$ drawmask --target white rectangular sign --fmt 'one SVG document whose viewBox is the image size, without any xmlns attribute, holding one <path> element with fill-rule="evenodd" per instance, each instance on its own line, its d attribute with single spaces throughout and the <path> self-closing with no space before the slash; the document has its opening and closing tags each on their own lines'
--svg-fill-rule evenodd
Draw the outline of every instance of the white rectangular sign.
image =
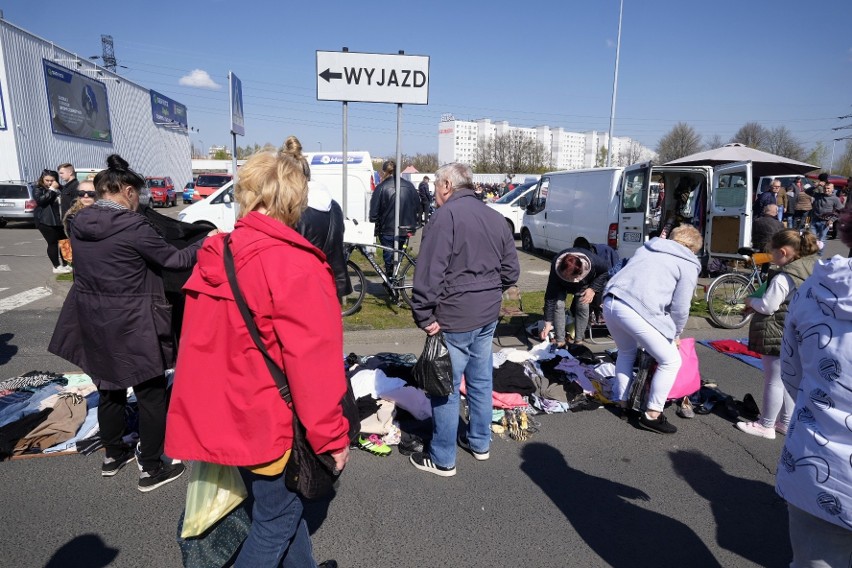
<svg viewBox="0 0 852 568">
<path fill-rule="evenodd" d="M 317 99 L 337 101 L 415 104 L 428 104 L 429 68 L 429 56 L 423 56 L 317 51 Z"/>
</svg>

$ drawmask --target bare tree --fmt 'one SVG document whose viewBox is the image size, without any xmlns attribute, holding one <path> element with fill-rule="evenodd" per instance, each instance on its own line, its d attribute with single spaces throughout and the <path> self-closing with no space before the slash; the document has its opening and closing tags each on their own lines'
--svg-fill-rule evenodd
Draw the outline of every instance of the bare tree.
<svg viewBox="0 0 852 568">
<path fill-rule="evenodd" d="M 614 160 L 616 166 L 628 166 L 642 161 L 644 150 L 641 144 L 635 140 L 631 140 L 630 144 L 622 150 L 618 157 Z"/>
<path fill-rule="evenodd" d="M 846 176 L 848 177 L 852 176 L 852 140 L 846 140 L 845 147 L 843 153 L 836 162 L 836 166 L 833 168 L 838 175 Z"/>
<path fill-rule="evenodd" d="M 725 143 L 720 134 L 714 134 L 706 138 L 704 145 L 704 150 L 710 150 L 722 147 Z"/>
<path fill-rule="evenodd" d="M 679 122 L 666 134 L 659 140 L 657 150 L 659 163 L 665 163 L 700 151 L 702 147 L 700 135 L 696 132 L 694 128 L 683 122 Z"/>
<path fill-rule="evenodd" d="M 796 160 L 802 160 L 805 154 L 804 149 L 801 144 L 794 136 L 792 132 L 785 126 L 781 125 L 768 131 L 765 150 L 771 153 L 775 154 Z"/>
<path fill-rule="evenodd" d="M 768 130 L 757 122 L 748 122 L 741 127 L 734 135 L 729 142 L 738 142 L 753 149 L 766 150 L 766 146 L 768 138 Z"/>
<path fill-rule="evenodd" d="M 481 141 L 478 145 L 474 159 L 473 170 L 478 173 L 504 173 L 508 172 L 541 173 L 550 169 L 550 160 L 544 147 L 540 142 L 524 135 L 520 132 L 515 131 L 504 135 L 499 135 L 491 139 Z"/>
<path fill-rule="evenodd" d="M 403 155 L 402 157 L 403 169 L 408 166 L 412 166 L 420 172 L 435 172 L 438 168 L 438 157 L 436 153 L 426 154 L 418 153 L 414 155 Z"/>
</svg>

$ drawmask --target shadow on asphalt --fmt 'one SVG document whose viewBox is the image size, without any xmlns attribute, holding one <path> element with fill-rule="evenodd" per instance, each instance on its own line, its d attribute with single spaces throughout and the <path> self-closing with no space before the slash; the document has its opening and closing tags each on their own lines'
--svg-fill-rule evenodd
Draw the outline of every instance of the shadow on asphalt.
<svg viewBox="0 0 852 568">
<path fill-rule="evenodd" d="M 570 466 L 560 452 L 551 446 L 540 443 L 528 443 L 522 451 L 522 470 L 535 482 L 560 510 L 576 532 L 608 566 L 677 566 L 686 565 L 706 567 L 721 566 L 710 550 L 688 526 L 681 522 L 634 504 L 630 500 L 650 501 L 650 497 L 638 489 L 585 473 Z"/>
<path fill-rule="evenodd" d="M 761 566 L 787 566 L 792 556 L 788 535 L 788 518 L 786 504 L 776 493 L 772 486 L 764 482 L 740 478 L 726 473 L 719 464 L 699 452 L 682 450 L 669 453 L 676 474 L 687 482 L 698 495 L 710 503 L 717 532 L 717 545 Z M 773 543 L 769 546 L 758 545 L 765 542 Z"/>
<path fill-rule="evenodd" d="M 99 536 L 92 534 L 85 534 L 75 538 L 58 549 L 45 566 L 45 568 L 103 568 L 111 565 L 119 553 L 118 549 L 108 547 Z"/>
<path fill-rule="evenodd" d="M 10 341 L 14 338 L 14 334 L 10 333 L 0 334 L 0 365 L 8 363 L 18 353 L 18 346 L 10 343 Z"/>
</svg>

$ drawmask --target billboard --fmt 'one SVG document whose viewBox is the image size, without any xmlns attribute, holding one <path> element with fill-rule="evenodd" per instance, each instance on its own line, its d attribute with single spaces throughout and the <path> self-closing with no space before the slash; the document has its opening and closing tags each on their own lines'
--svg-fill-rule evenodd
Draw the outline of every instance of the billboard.
<svg viewBox="0 0 852 568">
<path fill-rule="evenodd" d="M 242 91 L 241 82 L 235 74 L 229 71 L 230 99 L 231 121 L 231 130 L 232 134 L 245 135 Z"/>
<path fill-rule="evenodd" d="M 186 129 L 188 128 L 187 111 L 186 106 L 171 99 L 153 90 L 149 90 L 152 108 L 152 116 L 153 122 L 157 125 L 169 127 Z"/>
<path fill-rule="evenodd" d="M 43 59 L 44 71 L 52 131 L 56 134 L 76 137 L 103 142 L 112 142 L 111 128 L 106 85 L 99 81 L 57 65 Z"/>
</svg>

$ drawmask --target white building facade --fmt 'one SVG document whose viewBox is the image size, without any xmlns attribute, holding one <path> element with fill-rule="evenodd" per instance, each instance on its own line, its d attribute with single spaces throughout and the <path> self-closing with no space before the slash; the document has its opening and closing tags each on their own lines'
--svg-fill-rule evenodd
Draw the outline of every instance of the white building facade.
<svg viewBox="0 0 852 568">
<path fill-rule="evenodd" d="M 550 167 L 554 170 L 564 170 L 590 168 L 598 165 L 600 148 L 608 145 L 608 133 L 595 131 L 581 132 L 568 131 L 561 127 L 540 126 L 532 127 L 511 126 L 507 121 L 493 122 L 489 119 L 480 119 L 473 121 L 456 120 L 452 115 L 444 115 L 439 125 L 438 146 L 438 160 L 440 165 L 452 162 L 474 164 L 478 146 L 497 137 L 519 132 L 525 138 L 541 143 L 551 162 Z M 650 159 L 654 156 L 654 152 L 628 137 L 613 137 L 613 166 L 623 166 Z"/>
<path fill-rule="evenodd" d="M 108 154 L 121 154 L 134 170 L 145 176 L 170 176 L 180 188 L 191 179 L 190 142 L 186 127 L 186 107 L 130 81 L 0 18 L 0 180 L 35 181 L 45 168 L 56 169 L 59 164 L 68 162 L 81 169 L 105 169 Z"/>
</svg>

